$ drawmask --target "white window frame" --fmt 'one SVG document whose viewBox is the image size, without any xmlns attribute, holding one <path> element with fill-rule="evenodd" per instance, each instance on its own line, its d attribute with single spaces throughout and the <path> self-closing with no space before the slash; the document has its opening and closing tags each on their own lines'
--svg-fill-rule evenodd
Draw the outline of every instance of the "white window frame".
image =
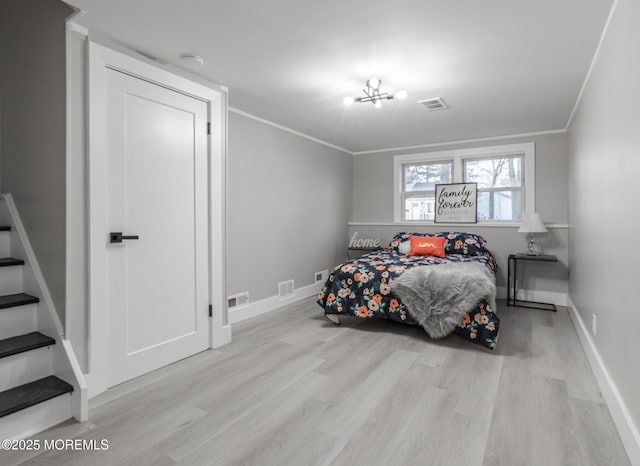
<svg viewBox="0 0 640 466">
<path fill-rule="evenodd" d="M 400 195 L 401 199 L 400 202 L 402 207 L 401 209 L 404 209 L 406 205 L 406 196 L 407 192 L 402 189 L 405 185 L 405 176 L 404 167 L 407 165 L 417 165 L 410 162 L 403 162 L 400 168 L 401 173 L 400 174 L 401 179 L 400 183 Z M 416 164 L 444 164 L 451 163 L 451 179 L 453 180 L 455 177 L 455 161 L 451 158 L 448 159 L 428 160 L 429 161 L 421 160 Z M 432 223 L 426 220 L 412 220 L 409 222 L 421 222 L 419 221 L 430 223 Z M 410 193 L 425 193 L 430 191 L 414 191 Z M 403 212 L 401 210 L 400 214 L 402 219 Z M 435 187 L 433 193 L 435 198 Z"/>
<path fill-rule="evenodd" d="M 464 159 L 477 159 L 519 155 L 523 156 L 523 191 L 524 197 L 523 213 L 535 212 L 535 142 L 482 147 L 412 154 L 394 155 L 394 222 L 414 225 L 419 224 L 433 225 L 434 221 L 414 220 L 403 220 L 403 213 L 404 208 L 402 195 L 403 185 L 403 168 L 404 164 L 431 163 L 442 161 L 453 160 L 452 183 L 462 183 L 464 179 Z M 477 221 L 484 226 L 520 225 L 521 220 L 510 221 L 488 220 L 486 221 Z"/>
</svg>

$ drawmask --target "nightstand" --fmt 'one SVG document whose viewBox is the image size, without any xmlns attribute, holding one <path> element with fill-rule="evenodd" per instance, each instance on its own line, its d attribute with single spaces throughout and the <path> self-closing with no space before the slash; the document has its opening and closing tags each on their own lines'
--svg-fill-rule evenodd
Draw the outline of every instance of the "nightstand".
<svg viewBox="0 0 640 466">
<path fill-rule="evenodd" d="M 558 262 L 556 255 L 530 255 L 522 253 L 517 254 L 512 254 L 508 256 L 508 269 L 507 292 L 507 305 L 552 311 L 556 312 L 556 306 L 551 303 L 546 303 L 516 299 L 516 295 L 517 291 L 516 287 L 517 267 L 519 261 L 531 261 L 551 263 L 552 262 Z"/>
</svg>

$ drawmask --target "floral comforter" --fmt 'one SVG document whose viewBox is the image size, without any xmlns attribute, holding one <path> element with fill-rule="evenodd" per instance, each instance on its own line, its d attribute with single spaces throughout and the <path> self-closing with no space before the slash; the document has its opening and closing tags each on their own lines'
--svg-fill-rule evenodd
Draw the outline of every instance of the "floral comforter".
<svg viewBox="0 0 640 466">
<path fill-rule="evenodd" d="M 497 267 L 496 261 L 488 251 L 479 256 L 467 256 L 453 253 L 443 258 L 432 256 L 413 256 L 400 253 L 394 250 L 380 250 L 339 265 L 331 273 L 317 299 L 318 304 L 324 308 L 325 314 L 332 314 L 356 316 L 360 318 L 384 318 L 408 324 L 416 325 L 415 320 L 408 314 L 405 306 L 391 289 L 390 281 L 410 267 L 441 264 L 447 262 L 478 262 L 484 264 L 495 274 Z M 486 300 L 482 300 L 475 308 L 464 314 L 454 333 L 472 342 L 491 349 L 495 348 L 499 326 L 499 319 Z"/>
</svg>

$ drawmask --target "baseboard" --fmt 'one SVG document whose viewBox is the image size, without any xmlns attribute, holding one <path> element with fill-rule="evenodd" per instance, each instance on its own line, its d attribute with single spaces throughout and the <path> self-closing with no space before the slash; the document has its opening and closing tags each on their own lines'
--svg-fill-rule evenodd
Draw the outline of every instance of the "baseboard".
<svg viewBox="0 0 640 466">
<path fill-rule="evenodd" d="M 223 326 L 212 325 L 211 330 L 210 344 L 210 348 L 218 348 L 231 343 L 232 339 L 232 330 L 231 325 L 228 324 Z"/>
<path fill-rule="evenodd" d="M 541 290 L 523 290 L 519 290 L 517 297 L 522 300 L 542 302 L 543 303 L 551 303 L 557 305 L 564 306 L 568 306 L 568 296 L 566 293 L 545 291 Z M 507 287 L 497 287 L 497 299 L 507 299 Z"/>
<path fill-rule="evenodd" d="M 292 296 L 285 298 L 279 296 L 275 296 L 260 300 L 241 307 L 229 309 L 228 316 L 230 324 L 234 324 L 272 311 L 294 302 L 302 300 L 318 294 L 322 286 L 322 282 L 318 282 L 310 285 L 295 289 Z"/>
<path fill-rule="evenodd" d="M 267 298 L 233 309 L 229 309 L 229 323 L 234 324 L 270 312 L 290 303 L 311 297 L 318 293 L 321 289 L 322 283 L 317 283 L 296 289 L 293 296 L 285 299 L 278 296 Z M 546 302 L 564 306 L 568 305 L 568 298 L 566 293 L 534 290 L 521 290 L 518 294 L 518 298 L 533 301 Z M 497 287 L 497 298 L 502 299 L 506 299 L 507 295 L 507 287 Z"/>
<path fill-rule="evenodd" d="M 630 461 L 632 465 L 640 465 L 640 434 L 633 420 L 615 383 L 605 365 L 596 346 L 592 339 L 586 326 L 569 296 L 568 303 L 571 318 L 591 367 L 596 377 L 598 384 L 609 409 Z"/>
</svg>

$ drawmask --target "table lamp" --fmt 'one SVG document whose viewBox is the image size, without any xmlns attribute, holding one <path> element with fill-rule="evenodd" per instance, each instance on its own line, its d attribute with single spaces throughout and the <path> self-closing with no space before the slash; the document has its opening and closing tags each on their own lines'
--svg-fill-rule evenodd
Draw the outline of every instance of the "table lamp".
<svg viewBox="0 0 640 466">
<path fill-rule="evenodd" d="M 518 232 L 523 233 L 529 233 L 529 239 L 527 255 L 532 255 L 536 256 L 541 254 L 537 249 L 535 242 L 535 233 L 544 233 L 549 232 L 545 226 L 539 213 L 534 212 L 532 213 L 526 213 Z"/>
</svg>

